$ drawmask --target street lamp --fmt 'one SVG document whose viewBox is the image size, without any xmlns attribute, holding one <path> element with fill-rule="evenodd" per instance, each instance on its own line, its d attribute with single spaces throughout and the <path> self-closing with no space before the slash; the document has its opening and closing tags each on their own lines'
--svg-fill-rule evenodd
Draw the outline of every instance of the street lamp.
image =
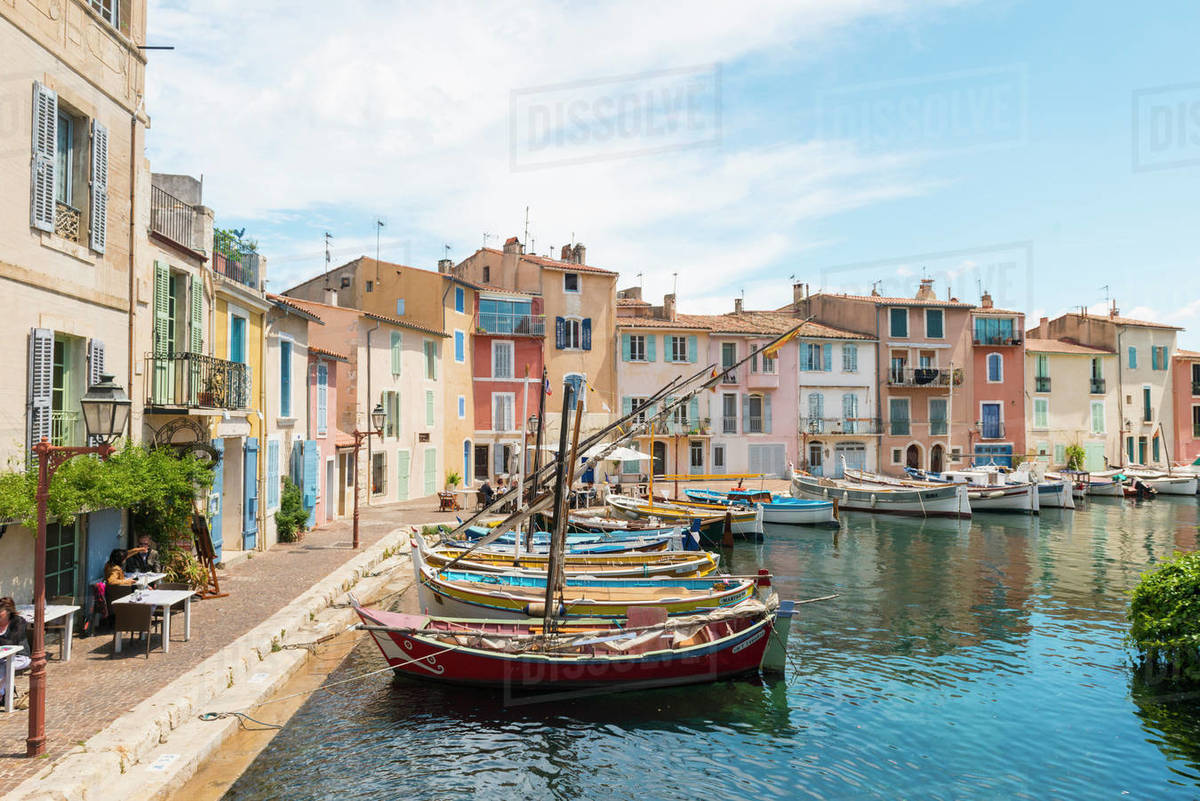
<svg viewBox="0 0 1200 801">
<path fill-rule="evenodd" d="M 45 683 L 46 677 L 45 614 L 46 546 L 47 508 L 51 478 L 58 467 L 77 455 L 96 454 L 105 460 L 114 452 L 113 444 L 125 430 L 131 411 L 131 400 L 109 374 L 102 374 L 100 383 L 90 387 L 80 402 L 89 441 L 96 441 L 98 445 L 85 447 L 54 446 L 45 437 L 31 448 L 38 465 L 38 481 L 36 495 L 38 527 L 35 546 L 34 587 L 34 625 L 33 629 L 30 680 L 30 710 L 27 743 L 27 757 L 39 756 L 45 752 Z"/>
<path fill-rule="evenodd" d="M 359 456 L 362 443 L 373 434 L 381 436 L 386 414 L 380 402 L 369 414 L 371 429 L 365 432 L 357 429 L 351 433 L 354 438 L 353 460 L 354 464 L 354 494 L 352 547 L 355 549 L 359 548 Z"/>
</svg>

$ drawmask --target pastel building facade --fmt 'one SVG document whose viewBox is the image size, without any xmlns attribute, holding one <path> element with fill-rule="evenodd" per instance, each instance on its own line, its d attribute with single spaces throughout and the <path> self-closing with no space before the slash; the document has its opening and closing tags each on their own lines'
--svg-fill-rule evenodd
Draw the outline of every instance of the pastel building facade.
<svg viewBox="0 0 1200 801">
<path fill-rule="evenodd" d="M 1190 463 L 1200 456 L 1200 353 L 1181 349 L 1176 351 L 1172 360 L 1172 373 L 1175 427 L 1174 447 L 1168 456 L 1173 463 Z"/>
<path fill-rule="evenodd" d="M 1120 464 L 1122 445 L 1117 383 L 1110 377 L 1115 375 L 1118 357 L 1113 351 L 1084 345 L 1067 340 L 1041 338 L 1039 328 L 1030 331 L 1024 345 L 1025 359 L 1024 380 L 1027 391 L 1024 401 L 1024 425 L 1027 441 L 1028 456 L 1059 470 L 1066 466 L 1068 446 L 1077 445 L 1084 450 L 1084 470 L 1099 471 Z"/>
<path fill-rule="evenodd" d="M 971 310 L 973 357 L 969 393 L 963 393 L 974 413 L 975 423 L 968 428 L 969 454 L 975 464 L 995 464 L 1012 468 L 1016 456 L 1026 456 L 1026 367 L 1024 349 L 1024 315 L 1018 312 L 994 308 L 991 294 L 984 292 L 978 307 Z"/>
</svg>

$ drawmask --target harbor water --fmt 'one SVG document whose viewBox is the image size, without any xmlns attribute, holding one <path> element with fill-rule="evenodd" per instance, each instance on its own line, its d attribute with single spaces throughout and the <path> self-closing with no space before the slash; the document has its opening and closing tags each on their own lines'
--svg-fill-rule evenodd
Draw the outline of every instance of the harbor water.
<svg viewBox="0 0 1200 801">
<path fill-rule="evenodd" d="M 1198 504 L 1195 498 L 1161 498 L 1147 503 L 1098 498 L 1077 511 L 1047 510 L 1039 517 L 979 515 L 971 521 L 917 520 L 845 514 L 842 530 L 770 527 L 761 546 L 740 544 L 724 557 L 733 573 L 770 567 L 782 597 L 809 598 L 838 593 L 838 599 L 802 606 L 791 630 L 788 675 L 664 690 L 512 702 L 499 693 L 403 680 L 384 672 L 313 696 L 225 795 L 230 801 L 411 798 L 694 799 L 698 798 L 893 799 L 1193 799 L 1200 796 L 1200 694 L 1181 693 L 1136 677 L 1123 642 L 1128 593 L 1144 570 L 1177 552 L 1196 549 Z M 384 663 L 373 642 L 365 639 L 328 678 L 332 682 L 380 668 Z"/>
</svg>

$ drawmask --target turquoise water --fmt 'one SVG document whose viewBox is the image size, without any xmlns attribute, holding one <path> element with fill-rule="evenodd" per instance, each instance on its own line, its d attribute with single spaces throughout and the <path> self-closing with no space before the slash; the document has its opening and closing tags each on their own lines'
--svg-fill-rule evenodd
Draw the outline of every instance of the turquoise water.
<svg viewBox="0 0 1200 801">
<path fill-rule="evenodd" d="M 1142 504 L 1103 498 L 1078 511 L 1049 510 L 1037 519 L 982 514 L 971 521 L 920 521 L 847 514 L 841 533 L 785 527 L 770 529 L 762 546 L 739 545 L 726 559 L 738 573 L 769 566 L 783 597 L 806 598 L 838 593 L 837 600 L 801 606 L 788 645 L 793 666 L 787 677 L 513 706 L 494 693 L 393 679 L 384 673 L 312 698 L 231 789 L 227 799 L 645 798 L 946 799 L 1192 799 L 1200 796 L 1200 698 L 1136 682 L 1122 644 L 1127 593 L 1143 570 L 1177 550 L 1196 549 L 1198 506 L 1194 498 L 1164 498 Z M 333 681 L 383 666 L 375 645 L 365 641 L 331 675 Z"/>
</svg>

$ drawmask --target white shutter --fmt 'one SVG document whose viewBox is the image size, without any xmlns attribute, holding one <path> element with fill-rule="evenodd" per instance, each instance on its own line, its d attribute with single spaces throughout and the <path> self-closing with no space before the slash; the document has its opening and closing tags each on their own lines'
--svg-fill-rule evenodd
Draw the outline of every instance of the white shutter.
<svg viewBox="0 0 1200 801">
<path fill-rule="evenodd" d="M 27 414 L 28 444 L 30 448 L 43 439 L 49 439 L 51 435 L 51 419 L 54 336 L 50 329 L 33 328 L 31 332 L 29 344 L 28 385 L 28 410 Z"/>
<path fill-rule="evenodd" d="M 52 233 L 54 229 L 55 206 L 57 121 L 57 92 L 36 81 L 33 87 L 31 188 L 31 227 Z"/>
<path fill-rule="evenodd" d="M 103 254 L 105 250 L 107 223 L 107 184 L 108 162 L 108 132 L 105 126 L 93 120 L 92 125 L 91 182 L 90 213 L 90 249 Z"/>
<path fill-rule="evenodd" d="M 87 367 L 88 383 L 86 389 L 99 383 L 105 366 L 105 346 L 103 342 L 95 339 L 89 339 L 87 347 Z M 89 446 L 96 446 L 102 443 L 98 435 L 91 435 L 88 442 Z"/>
</svg>

